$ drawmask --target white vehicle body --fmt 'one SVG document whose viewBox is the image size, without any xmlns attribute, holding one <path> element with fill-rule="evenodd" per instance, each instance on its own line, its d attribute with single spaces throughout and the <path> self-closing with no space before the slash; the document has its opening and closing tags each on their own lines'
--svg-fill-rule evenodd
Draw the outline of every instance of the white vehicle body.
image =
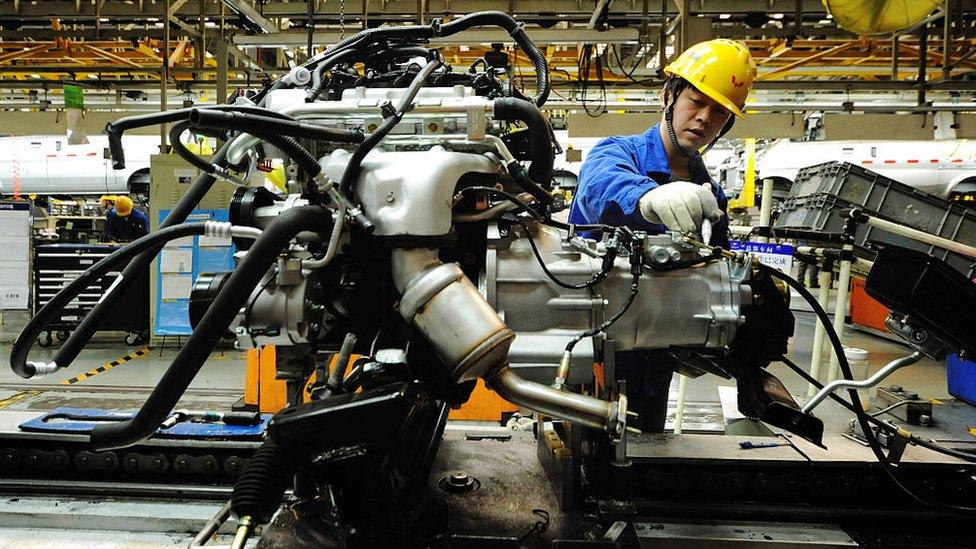
<svg viewBox="0 0 976 549">
<path fill-rule="evenodd" d="M 793 184 L 799 169 L 831 161 L 840 161 L 858 165 L 925 192 L 944 198 L 949 198 L 955 194 L 967 194 L 976 193 L 976 141 L 962 140 L 916 141 L 817 141 L 797 142 L 786 140 L 778 140 L 756 155 L 756 181 L 771 177 L 779 183 Z"/>
<path fill-rule="evenodd" d="M 148 184 L 150 155 L 159 153 L 159 136 L 123 136 L 126 149 L 126 169 L 115 171 L 105 153 L 108 143 L 106 135 L 88 135 L 89 144 L 69 145 L 65 135 L 53 136 L 21 136 L 0 138 L 0 196 L 9 196 L 15 194 L 15 185 L 19 187 L 19 194 L 58 195 L 104 194 L 129 193 L 133 183 Z"/>
</svg>

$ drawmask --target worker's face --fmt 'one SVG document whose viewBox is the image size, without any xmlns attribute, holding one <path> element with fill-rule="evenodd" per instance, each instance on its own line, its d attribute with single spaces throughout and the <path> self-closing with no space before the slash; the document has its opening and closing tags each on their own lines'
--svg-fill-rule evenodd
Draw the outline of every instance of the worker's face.
<svg viewBox="0 0 976 549">
<path fill-rule="evenodd" d="M 680 93 L 674 104 L 673 117 L 673 125 L 675 134 L 680 145 L 685 149 L 689 151 L 699 150 L 716 138 L 731 116 L 730 112 L 708 96 L 689 86 Z M 662 89 L 662 105 L 666 98 Z"/>
</svg>

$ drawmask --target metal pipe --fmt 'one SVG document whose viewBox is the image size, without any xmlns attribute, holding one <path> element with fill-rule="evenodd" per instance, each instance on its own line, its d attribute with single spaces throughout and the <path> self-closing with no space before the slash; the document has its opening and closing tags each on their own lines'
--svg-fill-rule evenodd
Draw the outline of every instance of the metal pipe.
<svg viewBox="0 0 976 549">
<path fill-rule="evenodd" d="M 204 546 L 227 520 L 230 516 L 231 512 L 231 502 L 229 499 L 205 525 L 189 544 L 188 549 Z"/>
<path fill-rule="evenodd" d="M 943 61 L 942 66 L 944 77 L 948 77 L 952 67 L 951 63 L 952 43 L 951 16 L 951 1 L 945 0 L 943 4 L 942 10 L 944 14 L 943 23 L 943 42 L 942 46 L 943 52 Z"/>
<path fill-rule="evenodd" d="M 559 363 L 552 387 L 558 390 L 562 390 L 569 375 L 571 363 L 572 354 L 571 350 L 567 349 L 564 352 Z"/>
<path fill-rule="evenodd" d="M 910 355 L 891 361 L 872 376 L 864 380 L 852 380 L 840 379 L 831 381 L 825 386 L 805 404 L 801 409 L 803 413 L 810 413 L 821 402 L 836 390 L 845 388 L 850 389 L 866 389 L 876 385 L 895 371 L 903 367 L 917 363 L 924 355 L 919 351 L 915 351 Z"/>
<path fill-rule="evenodd" d="M 326 266 L 334 257 L 338 247 L 344 225 L 346 212 L 347 211 L 345 202 L 340 201 L 335 216 L 335 224 L 333 228 L 325 255 L 320 259 L 316 259 L 302 260 L 302 267 L 309 269 L 317 269 Z"/>
<path fill-rule="evenodd" d="M 511 202 L 503 202 L 483 211 L 470 214 L 457 214 L 453 216 L 453 223 L 463 223 L 481 221 L 491 219 L 511 210 L 519 209 L 517 205 Z M 531 195 L 527 193 L 523 193 L 517 196 L 521 200 L 525 201 L 531 199 Z"/>
<path fill-rule="evenodd" d="M 812 350 L 810 373 L 811 377 L 819 380 L 821 365 L 823 358 L 823 353 L 825 338 L 825 328 L 821 322 L 815 322 L 815 327 Z M 823 309 L 827 310 L 829 299 L 830 284 L 832 277 L 832 269 L 822 268 L 818 274 L 818 281 L 819 287 L 818 298 L 818 302 Z M 807 395 L 811 396 L 816 393 L 817 389 L 812 383 L 808 387 Z"/>
<path fill-rule="evenodd" d="M 917 106 L 923 106 L 926 102 L 926 90 L 925 86 L 927 78 L 927 63 L 928 57 L 927 53 L 928 31 L 928 22 L 926 21 L 921 27 L 920 31 L 919 46 L 919 57 L 918 72 L 916 80 L 918 85 L 917 96 Z"/>
<path fill-rule="evenodd" d="M 327 384 L 332 389 L 336 390 L 341 387 L 341 384 L 346 372 L 349 360 L 352 355 L 357 339 L 354 333 L 350 332 L 346 334 L 337 357 L 336 363 L 329 376 Z"/>
<path fill-rule="evenodd" d="M 770 226 L 770 222 L 772 207 L 772 193 L 774 182 L 771 178 L 764 178 L 762 181 L 762 196 L 760 205 L 759 220 L 759 226 L 766 227 Z M 769 239 L 763 238 L 757 239 L 762 242 L 765 242 Z"/>
<path fill-rule="evenodd" d="M 892 66 L 891 81 L 899 81 L 899 38 L 897 34 L 893 34 L 891 39 L 892 57 Z"/>
<path fill-rule="evenodd" d="M 400 314 L 428 340 L 455 380 L 462 381 L 480 377 L 503 398 L 541 413 L 606 431 L 615 439 L 626 429 L 626 396 L 622 394 L 616 403 L 555 388 L 521 378 L 507 365 L 509 348 L 514 334 L 499 317 L 497 312 L 476 289 L 456 264 L 444 264 L 439 261 L 436 250 L 420 248 L 394 250 L 390 258 L 394 284 L 401 295 Z"/>
<path fill-rule="evenodd" d="M 851 267 L 852 263 L 850 259 L 845 259 L 840 262 L 840 270 L 835 308 L 833 319 L 833 327 L 839 337 L 843 340 L 843 331 L 845 323 L 846 311 L 848 303 Z M 832 352 L 828 372 L 827 383 L 837 379 L 839 365 L 839 358 L 835 352 Z M 853 245 L 847 244 L 841 249 L 849 253 L 853 253 Z"/>
<path fill-rule="evenodd" d="M 976 259 L 976 247 L 966 245 L 940 237 L 903 225 L 872 216 L 868 217 L 868 224 L 881 230 L 902 236 L 964 255 L 970 258 Z"/>
<path fill-rule="evenodd" d="M 620 396 L 617 402 L 611 402 L 584 395 L 558 390 L 552 387 L 523 379 L 508 366 L 503 366 L 487 379 L 488 386 L 508 401 L 548 415 L 606 431 L 612 436 L 617 437 L 623 433 L 626 424 L 627 402 L 625 394 Z"/>
<path fill-rule="evenodd" d="M 164 17 L 163 19 L 166 23 L 164 29 L 163 50 L 161 54 L 162 66 L 160 76 L 160 111 L 168 111 L 168 79 L 170 74 L 169 67 L 170 27 L 169 22 L 171 15 L 171 4 L 168 0 L 164 2 Z M 168 131 L 167 124 L 160 124 L 160 154 L 168 154 L 167 143 Z"/>
</svg>

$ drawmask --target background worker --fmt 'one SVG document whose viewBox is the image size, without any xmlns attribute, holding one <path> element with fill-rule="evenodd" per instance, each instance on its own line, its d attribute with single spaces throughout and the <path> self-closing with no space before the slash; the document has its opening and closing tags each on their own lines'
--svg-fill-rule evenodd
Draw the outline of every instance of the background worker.
<svg viewBox="0 0 976 549">
<path fill-rule="evenodd" d="M 113 207 L 108 210 L 106 214 L 107 224 L 106 231 L 109 237 L 115 241 L 124 242 L 134 240 L 146 235 L 149 231 L 149 220 L 146 214 L 134 208 L 132 200 L 126 196 L 117 196 Z"/>
<path fill-rule="evenodd" d="M 663 70 L 668 77 L 659 95 L 663 109 L 662 120 L 642 134 L 610 137 L 597 143 L 589 153 L 582 167 L 569 218 L 570 223 L 599 223 L 616 226 L 625 226 L 655 234 L 670 230 L 700 234 L 704 231 L 710 244 L 728 247 L 727 199 L 722 189 L 708 174 L 701 156 L 720 137 L 731 129 L 735 117 L 743 118 L 742 110 L 756 74 L 756 66 L 746 47 L 731 40 L 717 39 L 693 45 Z M 617 378 L 626 379 L 629 404 L 639 417 L 632 425 L 645 432 L 661 432 L 666 418 L 669 388 L 675 357 L 664 351 L 616 353 Z"/>
</svg>

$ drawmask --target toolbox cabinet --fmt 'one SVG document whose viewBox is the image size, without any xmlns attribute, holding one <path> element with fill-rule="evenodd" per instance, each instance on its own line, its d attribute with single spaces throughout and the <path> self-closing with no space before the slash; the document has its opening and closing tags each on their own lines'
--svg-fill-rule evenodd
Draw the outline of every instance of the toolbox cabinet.
<svg viewBox="0 0 976 549">
<path fill-rule="evenodd" d="M 116 250 L 118 246 L 77 244 L 52 244 L 35 246 L 33 298 L 34 315 L 63 288 L 87 269 Z M 147 340 L 149 325 L 149 277 L 147 269 L 116 303 L 112 311 L 105 318 L 97 330 L 128 332 L 124 342 L 130 345 Z M 53 331 L 61 341 L 67 339 L 71 330 L 75 329 L 111 286 L 120 274 L 120 270 L 113 270 L 85 290 L 60 311 L 59 316 L 48 326 L 48 330 L 38 338 L 38 344 L 45 347 L 51 345 Z"/>
</svg>

